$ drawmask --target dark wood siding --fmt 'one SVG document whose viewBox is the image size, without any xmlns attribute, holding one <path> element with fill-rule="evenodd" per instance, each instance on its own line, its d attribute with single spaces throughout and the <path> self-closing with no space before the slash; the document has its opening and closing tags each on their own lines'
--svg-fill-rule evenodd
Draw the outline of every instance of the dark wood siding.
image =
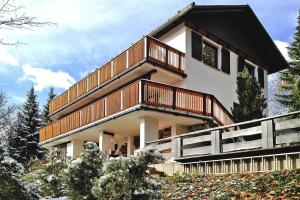
<svg viewBox="0 0 300 200">
<path fill-rule="evenodd" d="M 199 60 L 202 60 L 202 36 L 194 32 L 192 32 L 192 57 Z"/>
<path fill-rule="evenodd" d="M 228 50 L 224 48 L 222 48 L 222 71 L 228 74 L 230 74 L 230 54 L 229 50 Z"/>
</svg>

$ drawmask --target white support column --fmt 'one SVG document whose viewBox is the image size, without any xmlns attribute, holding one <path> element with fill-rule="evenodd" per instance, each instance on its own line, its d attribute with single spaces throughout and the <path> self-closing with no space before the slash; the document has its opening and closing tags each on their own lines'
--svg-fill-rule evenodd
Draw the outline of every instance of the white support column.
<svg viewBox="0 0 300 200">
<path fill-rule="evenodd" d="M 111 133 L 109 133 L 104 131 L 100 131 L 99 138 L 99 147 L 102 152 L 102 153 L 107 154 L 111 154 L 111 150 L 115 149 L 114 148 L 114 144 L 112 143 L 114 135 Z"/>
<path fill-rule="evenodd" d="M 127 156 L 132 155 L 133 155 L 134 150 L 133 145 L 134 141 L 134 137 L 132 136 L 128 136 L 127 139 Z"/>
<path fill-rule="evenodd" d="M 84 141 L 74 140 L 71 141 L 71 142 L 67 144 L 67 157 L 70 157 L 75 158 L 79 156 L 80 154 L 84 149 Z"/>
<path fill-rule="evenodd" d="M 152 141 L 153 140 L 157 140 L 158 138 L 158 133 L 159 129 L 158 124 L 158 120 L 150 117 L 142 117 L 140 120 L 140 149 L 142 149 L 146 147 L 146 142 Z"/>
</svg>

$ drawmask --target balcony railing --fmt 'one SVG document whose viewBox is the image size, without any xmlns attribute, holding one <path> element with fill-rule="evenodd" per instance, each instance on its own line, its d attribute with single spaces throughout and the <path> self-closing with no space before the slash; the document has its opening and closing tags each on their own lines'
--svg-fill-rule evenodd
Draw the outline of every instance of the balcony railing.
<svg viewBox="0 0 300 200">
<path fill-rule="evenodd" d="M 152 106 L 155 108 L 166 108 L 172 110 L 194 113 L 212 117 L 221 125 L 226 125 L 234 123 L 234 122 L 231 116 L 215 97 L 211 95 L 159 83 L 145 80 L 139 80 L 92 103 L 68 115 L 45 127 L 40 130 L 40 143 L 51 138 L 68 132 L 87 125 L 109 116 L 137 105 L 145 105 Z"/>
<path fill-rule="evenodd" d="M 60 95 L 53 99 L 53 100 L 50 104 L 49 111 L 50 115 L 54 112 L 68 104 L 74 101 L 80 97 L 88 93 L 111 79 L 135 66 L 139 63 L 143 61 L 150 61 L 154 62 L 158 64 L 162 67 L 182 73 L 184 68 L 184 60 L 185 54 L 176 49 L 169 46 L 153 38 L 146 36 L 113 59 L 84 78 Z"/>
</svg>

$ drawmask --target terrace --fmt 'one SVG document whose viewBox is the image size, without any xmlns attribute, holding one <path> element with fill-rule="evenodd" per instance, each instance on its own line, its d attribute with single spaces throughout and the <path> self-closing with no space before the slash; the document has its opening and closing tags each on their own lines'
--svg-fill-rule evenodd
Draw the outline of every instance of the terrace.
<svg viewBox="0 0 300 200">
<path fill-rule="evenodd" d="M 226 125 L 234 123 L 231 115 L 220 103 L 213 95 L 202 93 L 152 81 L 144 80 L 139 80 L 112 92 L 106 96 L 99 99 L 82 108 L 81 108 L 45 127 L 40 130 L 40 143 L 42 144 L 52 139 L 58 139 L 63 137 L 98 125 L 117 118 L 131 113 L 145 110 L 163 113 L 167 115 L 178 116 L 184 116 L 187 122 L 191 118 L 195 118 L 207 120 L 213 120 L 221 125 Z M 126 119 L 124 122 L 126 128 L 121 130 L 124 132 L 130 128 Z M 137 122 L 133 117 L 130 119 Z M 114 124 L 109 126 L 114 128 Z M 118 125 L 122 124 L 123 122 L 119 122 Z M 132 122 L 132 127 L 135 125 Z"/>
<path fill-rule="evenodd" d="M 104 95 L 118 88 L 125 83 L 138 79 L 154 71 L 160 71 L 152 79 L 156 81 L 160 80 L 162 76 L 166 83 L 172 83 L 185 77 L 184 67 L 185 54 L 151 37 L 146 36 L 134 44 L 126 50 L 101 67 L 97 69 L 58 96 L 50 103 L 49 114 L 53 119 L 57 119 L 79 108 L 83 105 L 86 105 L 93 101 L 99 97 Z"/>
</svg>

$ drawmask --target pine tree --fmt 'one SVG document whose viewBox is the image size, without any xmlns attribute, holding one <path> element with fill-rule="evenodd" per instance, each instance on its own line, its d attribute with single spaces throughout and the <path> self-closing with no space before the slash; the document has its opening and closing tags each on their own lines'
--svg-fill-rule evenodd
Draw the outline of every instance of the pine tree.
<svg viewBox="0 0 300 200">
<path fill-rule="evenodd" d="M 63 171 L 65 167 L 65 164 L 60 157 L 60 153 L 58 148 L 52 148 L 47 155 L 46 158 L 47 163 L 43 165 L 41 169 L 38 174 L 42 193 L 46 196 L 57 197 L 55 198 L 63 196 L 63 190 L 64 192 L 63 183 Z"/>
<path fill-rule="evenodd" d="M 49 117 L 49 107 L 51 102 L 54 98 L 56 96 L 54 92 L 54 88 L 52 87 L 50 87 L 48 95 L 47 103 L 44 105 L 41 118 L 42 122 L 41 122 L 43 127 L 53 122 Z"/>
<path fill-rule="evenodd" d="M 245 68 L 242 72 L 238 74 L 237 81 L 237 92 L 239 103 L 235 105 L 233 109 L 232 110 L 233 116 L 237 122 L 242 122 L 244 121 L 256 119 L 264 117 L 263 112 L 263 111 L 267 106 L 266 99 L 263 95 L 261 89 L 261 88 L 257 81 L 249 72 L 247 68 Z"/>
<path fill-rule="evenodd" d="M 11 153 L 14 158 L 21 162 L 25 164 L 32 158 L 39 158 L 42 156 L 42 152 L 38 145 L 39 136 L 38 131 L 40 127 L 41 122 L 40 121 L 39 106 L 36 100 L 36 95 L 33 87 L 27 92 L 27 98 L 20 111 L 18 115 L 16 126 L 12 134 L 13 138 L 10 138 Z"/>
<path fill-rule="evenodd" d="M 288 54 L 291 60 L 291 62 L 289 63 L 291 67 L 284 71 L 280 73 L 280 81 L 277 87 L 278 87 L 278 94 L 276 94 L 276 99 L 283 105 L 287 107 L 288 107 L 289 111 L 293 111 L 300 110 L 300 11 L 299 9 L 298 23 L 295 34 L 294 35 L 293 41 L 288 48 Z"/>
</svg>

